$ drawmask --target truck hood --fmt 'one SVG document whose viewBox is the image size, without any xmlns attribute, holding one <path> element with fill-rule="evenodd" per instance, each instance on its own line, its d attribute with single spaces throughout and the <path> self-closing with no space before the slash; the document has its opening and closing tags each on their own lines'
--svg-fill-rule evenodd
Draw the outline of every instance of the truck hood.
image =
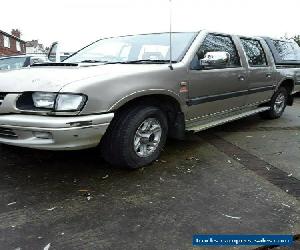
<svg viewBox="0 0 300 250">
<path fill-rule="evenodd" d="M 125 64 L 99 65 L 89 65 L 85 64 L 76 66 L 72 65 L 56 66 L 58 65 L 50 66 L 37 66 L 16 70 L 0 72 L 0 92 L 14 92 L 37 91 L 58 92 L 65 86 L 72 83 L 86 79 L 96 77 L 99 82 L 102 80 L 116 77 L 120 77 L 131 74 L 146 72 L 164 67 L 168 70 L 167 65 L 131 65 Z"/>
</svg>

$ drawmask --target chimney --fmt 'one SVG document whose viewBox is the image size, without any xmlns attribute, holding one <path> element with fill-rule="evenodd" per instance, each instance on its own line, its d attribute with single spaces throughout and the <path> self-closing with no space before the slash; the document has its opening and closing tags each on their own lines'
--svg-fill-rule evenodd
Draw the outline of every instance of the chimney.
<svg viewBox="0 0 300 250">
<path fill-rule="evenodd" d="M 20 38 L 21 34 L 20 30 L 18 29 L 12 29 L 11 34 L 16 37 Z"/>
</svg>

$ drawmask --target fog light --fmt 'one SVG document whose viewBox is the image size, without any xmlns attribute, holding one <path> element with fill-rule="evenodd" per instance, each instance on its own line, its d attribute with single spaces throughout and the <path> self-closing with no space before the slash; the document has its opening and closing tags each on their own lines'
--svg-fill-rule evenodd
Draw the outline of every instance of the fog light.
<svg viewBox="0 0 300 250">
<path fill-rule="evenodd" d="M 42 139 L 52 139 L 52 134 L 48 132 L 34 132 L 34 136 L 37 138 Z"/>
</svg>

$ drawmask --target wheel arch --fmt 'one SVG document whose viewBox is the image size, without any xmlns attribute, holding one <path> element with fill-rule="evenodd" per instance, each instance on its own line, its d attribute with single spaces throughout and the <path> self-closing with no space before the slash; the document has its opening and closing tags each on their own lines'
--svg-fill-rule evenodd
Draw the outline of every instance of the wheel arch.
<svg viewBox="0 0 300 250">
<path fill-rule="evenodd" d="M 285 78 L 287 79 L 282 80 L 278 86 L 277 89 L 280 87 L 284 87 L 287 88 L 287 89 L 290 95 L 293 92 L 295 85 L 294 79 L 290 78 Z"/>
<path fill-rule="evenodd" d="M 288 92 L 288 96 L 287 105 L 292 106 L 294 101 L 294 99 L 292 95 L 293 91 L 294 91 L 295 85 L 294 79 L 288 78 L 284 79 L 278 86 L 277 89 L 281 87 L 285 87 L 286 88 Z"/>
<path fill-rule="evenodd" d="M 179 106 L 181 110 L 185 110 L 185 104 L 179 95 L 174 92 L 170 90 L 156 89 L 151 89 L 147 90 L 142 90 L 131 93 L 113 103 L 113 105 L 109 108 L 108 112 L 117 110 L 125 106 L 134 101 L 136 101 L 145 98 L 149 99 L 150 98 L 158 98 L 173 101 L 174 103 L 178 103 Z"/>
<path fill-rule="evenodd" d="M 110 109 L 110 111 L 114 111 L 116 115 L 121 112 L 127 112 L 125 110 L 133 107 L 137 105 L 143 105 L 156 106 L 163 110 L 166 115 L 168 120 L 169 132 L 168 136 L 173 138 L 180 139 L 184 139 L 185 127 L 185 117 L 184 115 L 185 105 L 179 95 L 177 95 L 172 91 L 150 90 L 152 91 L 146 90 L 148 91 L 142 91 L 136 92 L 125 97 L 115 103 Z"/>
</svg>

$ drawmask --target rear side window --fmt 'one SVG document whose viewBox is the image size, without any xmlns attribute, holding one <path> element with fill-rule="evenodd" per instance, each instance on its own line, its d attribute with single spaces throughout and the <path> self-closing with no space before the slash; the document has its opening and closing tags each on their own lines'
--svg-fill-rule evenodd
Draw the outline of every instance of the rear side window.
<svg viewBox="0 0 300 250">
<path fill-rule="evenodd" d="M 282 61 L 295 61 L 300 60 L 300 50 L 299 46 L 295 43 L 293 42 L 276 40 L 272 40 L 272 41 L 277 52 Z"/>
<path fill-rule="evenodd" d="M 241 39 L 241 42 L 245 51 L 249 66 L 254 67 L 263 67 L 268 65 L 267 62 L 265 53 L 261 44 L 260 41 L 256 40 L 248 39 Z"/>
<path fill-rule="evenodd" d="M 197 54 L 198 55 L 198 59 L 203 59 L 206 53 L 209 52 L 228 52 L 230 55 L 229 67 L 239 67 L 241 66 L 240 61 L 240 59 L 236 48 L 230 36 L 219 35 L 209 34 L 205 39 L 202 44 Z"/>
</svg>

